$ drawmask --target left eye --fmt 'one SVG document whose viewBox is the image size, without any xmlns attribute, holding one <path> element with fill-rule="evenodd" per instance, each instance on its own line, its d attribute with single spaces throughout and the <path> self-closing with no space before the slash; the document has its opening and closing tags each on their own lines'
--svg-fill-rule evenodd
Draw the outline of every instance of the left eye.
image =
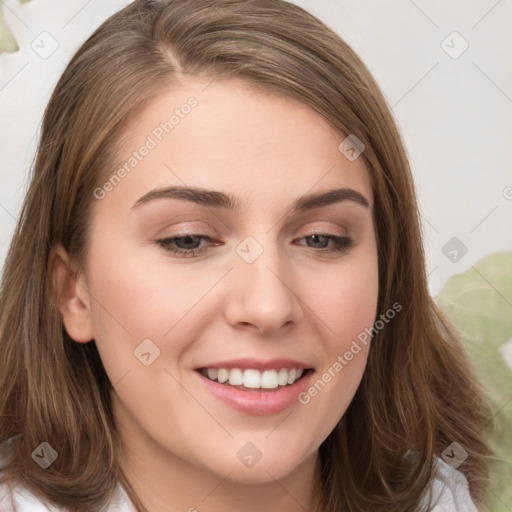
<svg viewBox="0 0 512 512">
<path fill-rule="evenodd" d="M 197 254 L 207 251 L 210 247 L 201 247 L 201 241 L 212 241 L 210 237 L 206 235 L 184 234 L 184 235 L 158 240 L 157 244 L 169 252 L 187 257 L 191 257 Z M 345 252 L 349 250 L 354 244 L 353 240 L 347 237 L 321 233 L 313 233 L 297 240 L 307 239 L 311 240 L 314 246 L 308 245 L 308 247 L 315 249 L 320 253 Z M 336 246 L 329 248 L 328 246 L 330 241 L 335 242 Z M 219 246 L 219 243 L 214 244 Z M 323 247 L 325 245 L 328 247 Z"/>
<path fill-rule="evenodd" d="M 337 244 L 333 247 L 324 249 L 320 248 L 322 253 L 338 252 L 342 252 L 346 251 L 354 245 L 353 240 L 347 237 L 327 234 L 316 233 L 303 237 L 305 239 L 311 239 L 314 244 L 318 244 L 323 245 L 325 241 L 329 246 L 329 241 L 333 241 Z"/>
</svg>

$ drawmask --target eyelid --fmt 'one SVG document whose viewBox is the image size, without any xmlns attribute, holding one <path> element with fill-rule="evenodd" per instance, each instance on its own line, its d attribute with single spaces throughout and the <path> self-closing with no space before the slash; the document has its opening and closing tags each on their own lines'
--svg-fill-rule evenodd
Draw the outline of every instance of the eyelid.
<svg viewBox="0 0 512 512">
<path fill-rule="evenodd" d="M 234 234 L 232 230 L 228 228 L 228 233 L 222 233 L 210 224 L 202 220 L 199 226 L 190 226 L 190 222 L 188 223 L 184 221 L 177 225 L 183 225 L 175 232 L 170 232 L 166 231 L 173 226 L 169 226 L 161 230 L 161 234 L 157 234 L 154 239 L 172 238 L 186 236 L 207 236 L 210 240 L 221 241 L 225 236 Z M 303 231 L 298 227 L 293 229 L 287 228 L 285 233 L 287 238 L 292 235 L 292 231 L 295 232 L 292 238 L 310 236 L 316 234 L 320 234 L 343 237 L 349 237 L 351 231 L 347 227 L 336 222 L 321 220 L 305 222 L 308 227 Z"/>
<path fill-rule="evenodd" d="M 222 238 L 222 234 L 214 228 L 201 226 L 202 227 L 185 227 L 181 228 L 174 232 L 167 233 L 167 228 L 163 230 L 161 234 L 157 234 L 154 238 L 157 239 L 181 237 L 192 236 L 206 236 L 210 238 Z"/>
<path fill-rule="evenodd" d="M 174 235 L 163 239 L 156 240 L 155 243 L 179 258 L 194 258 L 197 254 L 201 255 L 206 254 L 215 246 L 222 245 L 217 242 L 210 236 L 203 234 L 196 234 L 189 232 Z M 324 230 L 318 229 L 303 234 L 299 237 L 295 237 L 294 241 L 301 240 L 315 236 L 322 236 L 336 242 L 338 246 L 328 249 L 312 249 L 320 255 L 327 256 L 333 255 L 338 253 L 342 256 L 357 244 L 355 240 L 349 236 L 332 234 L 329 230 Z M 183 249 L 171 246 L 173 242 L 179 238 L 195 237 L 203 240 L 207 240 L 211 243 L 205 247 L 196 249 Z"/>
<path fill-rule="evenodd" d="M 313 227 L 308 229 L 303 233 L 300 235 L 303 237 L 311 235 L 316 234 L 322 233 L 326 235 L 338 236 L 342 237 L 344 236 L 348 236 L 346 231 L 348 230 L 344 229 L 343 231 L 331 228 L 319 227 Z"/>
<path fill-rule="evenodd" d="M 159 239 L 168 238 L 174 238 L 190 236 L 207 237 L 212 240 L 223 238 L 222 234 L 213 229 L 211 234 L 207 229 L 198 228 L 197 230 L 193 228 L 184 228 L 180 230 L 169 234 L 154 237 Z M 311 227 L 306 230 L 295 237 L 294 239 L 306 237 L 317 234 L 322 234 L 328 236 L 333 236 L 346 237 L 348 234 L 346 229 L 341 230 L 337 229 L 321 227 Z"/>
</svg>

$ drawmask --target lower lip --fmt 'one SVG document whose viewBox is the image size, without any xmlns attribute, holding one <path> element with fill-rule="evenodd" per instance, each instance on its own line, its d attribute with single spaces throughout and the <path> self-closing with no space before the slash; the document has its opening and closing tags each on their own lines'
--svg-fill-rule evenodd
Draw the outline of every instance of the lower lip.
<svg viewBox="0 0 512 512">
<path fill-rule="evenodd" d="M 231 386 L 219 383 L 211 380 L 203 375 L 198 371 L 195 372 L 209 391 L 222 401 L 237 410 L 246 414 L 261 416 L 276 414 L 285 410 L 298 402 L 298 395 L 306 390 L 313 373 L 313 370 L 308 370 L 301 379 L 293 384 L 282 388 L 276 391 L 256 390 L 252 391 L 244 391 Z"/>
</svg>

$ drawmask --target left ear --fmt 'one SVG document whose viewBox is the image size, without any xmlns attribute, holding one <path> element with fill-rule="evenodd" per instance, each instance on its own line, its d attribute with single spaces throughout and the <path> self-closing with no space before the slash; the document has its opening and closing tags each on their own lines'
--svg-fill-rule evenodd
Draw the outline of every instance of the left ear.
<svg viewBox="0 0 512 512">
<path fill-rule="evenodd" d="M 49 271 L 53 289 L 54 299 L 62 315 L 65 328 L 70 337 L 77 342 L 82 343 L 86 343 L 94 339 L 94 334 L 90 304 L 90 297 L 88 292 L 83 274 L 77 271 L 65 249 L 60 245 L 52 249 L 49 260 Z"/>
</svg>

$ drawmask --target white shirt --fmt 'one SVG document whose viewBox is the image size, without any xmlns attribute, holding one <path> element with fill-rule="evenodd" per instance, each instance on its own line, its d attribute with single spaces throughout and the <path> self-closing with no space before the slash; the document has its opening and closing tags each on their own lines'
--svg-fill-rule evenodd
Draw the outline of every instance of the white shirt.
<svg viewBox="0 0 512 512">
<path fill-rule="evenodd" d="M 433 481 L 430 489 L 433 497 L 433 508 L 427 511 L 426 506 L 428 502 L 428 493 L 423 499 L 418 512 L 478 512 L 470 496 L 466 477 L 459 471 L 435 455 L 435 460 L 438 470 L 437 478 Z M 6 483 L 0 483 L 0 512 L 47 512 L 69 512 L 65 509 L 47 505 L 25 488 L 18 484 L 11 490 Z M 137 512 L 122 487 L 119 485 L 105 512 Z M 0 452 L 0 481 L 3 475 L 1 471 L 3 459 Z"/>
</svg>

